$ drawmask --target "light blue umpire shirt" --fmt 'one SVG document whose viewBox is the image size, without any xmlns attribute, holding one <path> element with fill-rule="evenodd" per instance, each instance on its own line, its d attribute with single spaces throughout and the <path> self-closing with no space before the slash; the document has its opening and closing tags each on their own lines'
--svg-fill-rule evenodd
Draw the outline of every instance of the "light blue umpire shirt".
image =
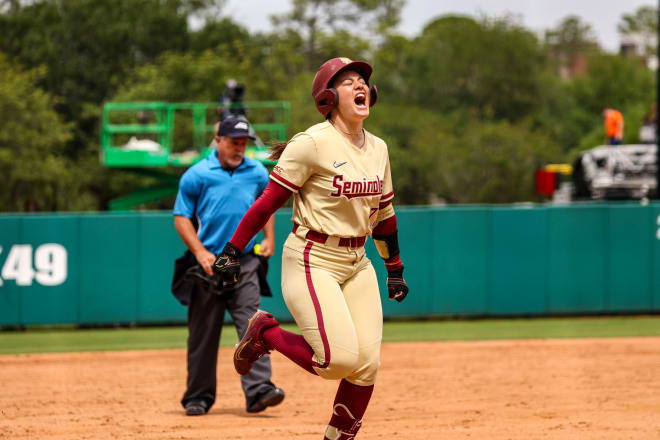
<svg viewBox="0 0 660 440">
<path fill-rule="evenodd" d="M 268 171 L 259 161 L 244 157 L 243 162 L 233 171 L 223 169 L 217 157 L 217 150 L 214 150 L 208 157 L 189 168 L 180 179 L 179 189 L 172 214 L 184 216 L 191 219 L 196 217 L 199 224 L 197 235 L 206 249 L 215 254 L 219 254 L 233 235 L 243 216 L 261 194 L 269 182 Z M 253 249 L 255 242 L 254 236 L 243 251 L 248 253 Z"/>
</svg>

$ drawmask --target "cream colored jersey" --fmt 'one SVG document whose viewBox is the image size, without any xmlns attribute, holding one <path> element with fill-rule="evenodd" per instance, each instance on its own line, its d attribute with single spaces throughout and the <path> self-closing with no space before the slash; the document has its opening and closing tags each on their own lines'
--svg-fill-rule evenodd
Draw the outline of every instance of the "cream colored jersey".
<svg viewBox="0 0 660 440">
<path fill-rule="evenodd" d="M 344 237 L 357 237 L 370 234 L 379 220 L 378 211 L 389 203 L 394 196 L 387 145 L 383 140 L 366 131 L 364 145 L 360 149 L 348 141 L 333 125 L 327 121 L 311 127 L 307 130 L 294 136 L 288 144 L 270 175 L 271 179 L 294 192 L 293 221 L 303 227 L 333 236 Z"/>
</svg>

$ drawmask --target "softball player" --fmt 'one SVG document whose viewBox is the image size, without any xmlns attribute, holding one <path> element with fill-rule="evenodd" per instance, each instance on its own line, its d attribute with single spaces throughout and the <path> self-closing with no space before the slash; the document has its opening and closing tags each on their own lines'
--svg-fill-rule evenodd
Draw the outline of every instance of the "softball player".
<svg viewBox="0 0 660 440">
<path fill-rule="evenodd" d="M 318 110 L 327 120 L 297 135 L 273 152 L 279 160 L 270 175 L 271 181 L 262 195 L 244 216 L 238 228 L 214 263 L 214 270 L 229 282 L 238 282 L 240 252 L 273 213 L 294 194 L 293 230 L 284 244 L 282 274 L 283 297 L 302 334 L 298 335 L 281 329 L 270 313 L 259 311 L 251 318 L 248 330 L 237 346 L 234 355 L 235 369 L 242 375 L 247 374 L 256 360 L 275 349 L 309 372 L 327 379 L 341 379 L 324 439 L 330 440 L 353 439 L 359 429 L 373 390 L 379 363 L 382 332 L 382 311 L 376 274 L 364 250 L 365 237 L 371 234 L 388 271 L 388 290 L 390 299 L 403 300 L 408 292 L 399 255 L 396 217 L 392 206 L 393 192 L 388 153 L 385 142 L 363 129 L 363 122 L 377 99 L 377 88 L 368 84 L 373 69 L 368 63 L 339 57 L 324 62 L 315 76 L 312 93 Z"/>
</svg>

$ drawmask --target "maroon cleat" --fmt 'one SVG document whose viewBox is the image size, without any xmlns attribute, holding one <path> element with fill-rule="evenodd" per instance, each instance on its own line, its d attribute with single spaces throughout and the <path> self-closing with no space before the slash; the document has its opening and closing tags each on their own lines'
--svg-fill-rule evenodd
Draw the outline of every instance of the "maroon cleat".
<svg viewBox="0 0 660 440">
<path fill-rule="evenodd" d="M 233 357 L 235 369 L 240 375 L 244 375 L 248 374 L 254 362 L 264 355 L 269 353 L 270 351 L 263 339 L 263 332 L 267 329 L 279 325 L 279 322 L 274 319 L 272 314 L 259 309 L 249 321 L 248 327 L 244 335 L 236 346 Z"/>
</svg>

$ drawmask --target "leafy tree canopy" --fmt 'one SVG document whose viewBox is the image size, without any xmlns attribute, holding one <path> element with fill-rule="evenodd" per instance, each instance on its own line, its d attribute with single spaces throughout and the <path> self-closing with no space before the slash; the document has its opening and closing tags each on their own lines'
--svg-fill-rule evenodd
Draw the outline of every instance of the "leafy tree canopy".
<svg viewBox="0 0 660 440">
<path fill-rule="evenodd" d="M 371 82 L 379 87 L 379 100 L 365 127 L 388 142 L 398 203 L 423 204 L 435 199 L 464 203 L 508 202 L 538 200 L 531 191 L 534 168 L 542 163 L 571 161 L 579 151 L 598 145 L 603 139 L 601 109 L 609 105 L 622 111 L 626 120 L 625 142 L 637 142 L 637 130 L 656 98 L 656 78 L 642 60 L 605 52 L 598 45 L 590 24 L 570 15 L 540 37 L 512 17 L 473 17 L 453 15 L 432 18 L 419 34 L 409 38 L 395 32 L 405 0 L 293 0 L 291 10 L 273 18 L 273 31 L 252 33 L 224 13 L 225 0 L 0 0 L 0 157 L 0 171 L 6 191 L 0 194 L 0 211 L 105 209 L 110 200 L 150 182 L 120 170 L 103 168 L 98 161 L 99 118 L 104 101 L 114 100 L 216 101 L 230 77 L 246 85 L 246 100 L 289 100 L 292 111 L 289 136 L 322 120 L 311 99 L 311 81 L 320 63 L 337 56 L 369 60 L 375 69 Z M 658 8 L 648 7 L 623 15 L 618 30 L 624 35 L 654 35 Z M 569 69 L 571 75 L 559 74 L 582 61 L 584 69 Z M 190 136 L 177 130 L 184 149 Z"/>
</svg>

